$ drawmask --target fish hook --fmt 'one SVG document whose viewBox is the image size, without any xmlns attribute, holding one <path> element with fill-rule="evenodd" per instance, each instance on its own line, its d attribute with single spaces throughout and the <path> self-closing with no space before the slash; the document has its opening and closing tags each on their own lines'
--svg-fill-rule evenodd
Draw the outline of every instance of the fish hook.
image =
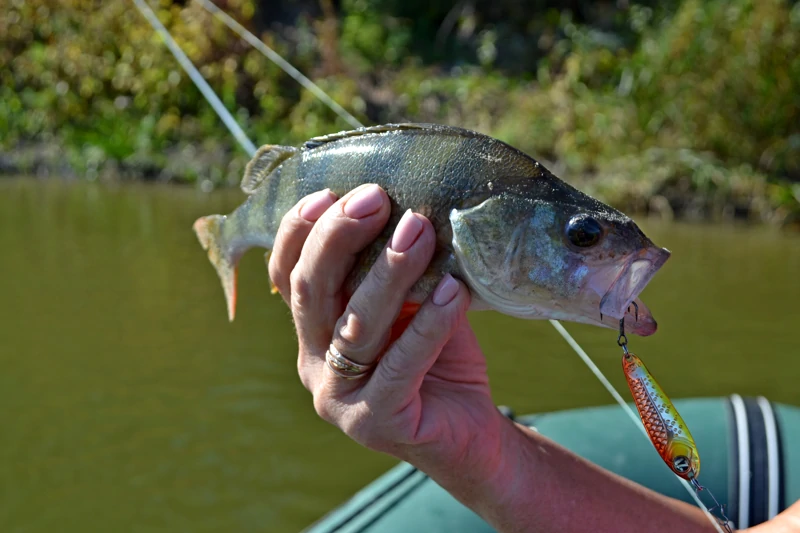
<svg viewBox="0 0 800 533">
<path fill-rule="evenodd" d="M 627 346 L 628 340 L 625 334 L 624 325 L 624 321 L 625 321 L 624 317 L 619 320 L 619 333 L 617 341 L 618 346 L 620 346 L 627 357 L 628 354 L 628 350 Z"/>
<path fill-rule="evenodd" d="M 638 304 L 635 302 L 631 302 L 631 306 L 632 304 L 634 308 L 635 317 L 635 321 L 638 322 L 638 309 L 639 311 Z M 600 312 L 600 313 L 600 320 L 602 323 L 604 316 L 602 312 Z M 630 310 L 630 304 L 627 309 L 627 312 L 631 311 Z"/>
<path fill-rule="evenodd" d="M 705 487 L 699 484 L 696 478 L 692 478 L 690 483 L 695 490 L 699 493 L 702 491 L 706 491 L 715 504 L 714 506 L 708 509 L 709 513 L 712 513 L 716 510 L 719 516 L 717 518 L 720 523 L 720 526 L 728 533 L 732 533 L 731 524 L 730 519 L 726 516 L 723 505 L 719 503 L 711 491 Z"/>
<path fill-rule="evenodd" d="M 622 348 L 624 355 L 627 356 L 629 352 L 627 347 L 628 341 L 625 331 L 624 327 L 625 317 L 623 316 L 619 322 L 619 333 L 617 341 L 618 346 Z M 635 318 L 636 322 L 638 322 L 638 306 L 635 302 L 631 302 L 634 308 Z M 627 312 L 630 312 L 630 304 L 627 310 Z"/>
</svg>

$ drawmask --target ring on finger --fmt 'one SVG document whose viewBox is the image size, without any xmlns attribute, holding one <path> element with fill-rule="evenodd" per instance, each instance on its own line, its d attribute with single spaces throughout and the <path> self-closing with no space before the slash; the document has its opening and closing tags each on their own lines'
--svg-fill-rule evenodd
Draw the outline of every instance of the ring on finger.
<svg viewBox="0 0 800 533">
<path fill-rule="evenodd" d="M 367 375 L 373 368 L 376 364 L 361 364 L 354 361 L 345 356 L 331 343 L 326 353 L 326 362 L 331 371 L 338 376 L 344 379 L 358 379 Z"/>
</svg>

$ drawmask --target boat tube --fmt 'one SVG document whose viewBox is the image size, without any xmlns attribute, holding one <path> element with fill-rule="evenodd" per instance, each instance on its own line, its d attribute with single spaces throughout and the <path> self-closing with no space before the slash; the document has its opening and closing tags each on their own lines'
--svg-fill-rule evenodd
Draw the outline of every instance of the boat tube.
<svg viewBox="0 0 800 533">
<path fill-rule="evenodd" d="M 702 459 L 701 483 L 709 488 L 725 507 L 727 515 L 738 530 L 753 526 L 770 519 L 800 498 L 800 407 L 771 402 L 763 397 L 742 397 L 735 394 L 728 397 L 682 399 L 674 402 L 693 434 Z M 459 502 L 426 475 L 409 464 L 401 462 L 306 529 L 306 533 L 354 533 L 358 532 L 405 533 L 443 532 L 488 533 L 495 531 L 476 514 Z M 662 461 L 651 444 L 620 407 L 615 405 L 519 416 L 514 418 L 583 457 L 604 468 L 668 496 L 691 503 L 695 502 L 676 477 Z"/>
</svg>

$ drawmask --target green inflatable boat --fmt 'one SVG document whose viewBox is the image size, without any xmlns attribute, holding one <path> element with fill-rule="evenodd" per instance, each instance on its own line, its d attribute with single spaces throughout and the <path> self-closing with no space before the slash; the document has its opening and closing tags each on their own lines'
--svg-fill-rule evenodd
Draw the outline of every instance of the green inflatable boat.
<svg viewBox="0 0 800 533">
<path fill-rule="evenodd" d="M 726 513 L 738 529 L 756 525 L 771 518 L 800 498 L 800 408 L 771 402 L 762 397 L 752 398 L 733 395 L 726 398 L 700 398 L 679 400 L 674 403 L 691 430 L 701 454 L 702 464 L 702 481 L 726 507 Z M 307 533 L 347 532 L 414 533 L 437 532 L 489 533 L 494 531 L 484 520 L 457 501 L 423 473 L 406 463 L 400 463 L 307 529 Z M 518 422 L 528 425 L 574 452 L 603 467 L 668 496 L 692 503 L 691 497 L 677 478 L 664 464 L 650 443 L 619 406 L 605 406 L 515 417 Z"/>
</svg>

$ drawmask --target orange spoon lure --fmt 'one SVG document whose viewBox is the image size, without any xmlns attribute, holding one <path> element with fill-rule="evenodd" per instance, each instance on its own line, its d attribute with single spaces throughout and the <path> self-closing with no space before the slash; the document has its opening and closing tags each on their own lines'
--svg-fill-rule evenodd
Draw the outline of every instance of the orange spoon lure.
<svg viewBox="0 0 800 533">
<path fill-rule="evenodd" d="M 673 404 L 639 357 L 624 349 L 622 364 L 626 379 L 641 419 L 649 437 L 661 458 L 676 475 L 690 482 L 696 479 L 700 471 L 700 459 L 695 442 L 687 426 Z"/>
<path fill-rule="evenodd" d="M 697 492 L 706 490 L 715 504 L 710 510 L 718 510 L 721 518 L 720 525 L 727 533 L 732 531 L 723 509 L 708 489 L 700 485 L 697 478 L 700 472 L 700 459 L 697 447 L 688 427 L 671 401 L 639 357 L 628 350 L 626 337 L 624 331 L 624 318 L 620 322 L 620 332 L 617 343 L 623 349 L 622 365 L 625 376 L 640 417 L 648 436 L 662 460 L 676 475 L 690 483 Z"/>
</svg>

